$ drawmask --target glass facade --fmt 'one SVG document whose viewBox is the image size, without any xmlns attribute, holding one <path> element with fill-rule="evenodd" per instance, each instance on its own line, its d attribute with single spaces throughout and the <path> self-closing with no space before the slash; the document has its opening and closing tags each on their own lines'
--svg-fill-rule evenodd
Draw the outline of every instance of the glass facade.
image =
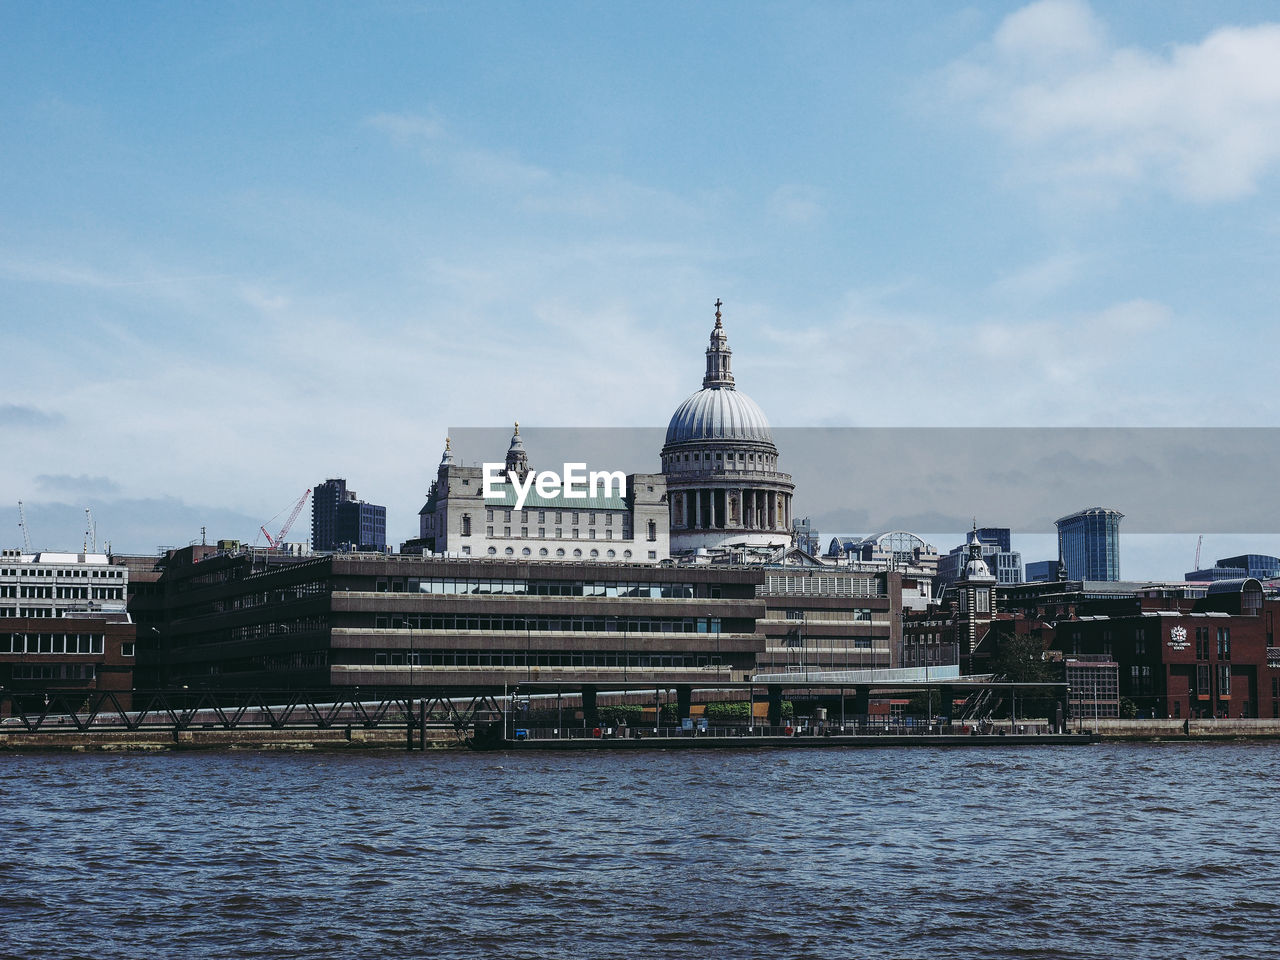
<svg viewBox="0 0 1280 960">
<path fill-rule="evenodd" d="M 1119 523 L 1124 514 L 1105 508 L 1091 508 L 1057 520 L 1063 560 L 1070 580 L 1116 581 L 1120 580 L 1119 535 Z"/>
</svg>

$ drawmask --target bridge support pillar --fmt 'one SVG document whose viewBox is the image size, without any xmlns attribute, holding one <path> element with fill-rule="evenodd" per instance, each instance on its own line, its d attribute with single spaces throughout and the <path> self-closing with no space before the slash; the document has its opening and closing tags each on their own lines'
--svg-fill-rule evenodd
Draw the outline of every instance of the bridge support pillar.
<svg viewBox="0 0 1280 960">
<path fill-rule="evenodd" d="M 684 685 L 676 687 L 677 699 L 677 719 L 682 720 L 690 716 L 692 700 L 692 691 L 690 686 Z"/>
<path fill-rule="evenodd" d="M 597 687 L 588 685 L 582 688 L 581 697 L 584 727 L 591 729 L 599 725 L 599 718 L 597 706 Z"/>
<path fill-rule="evenodd" d="M 955 697 L 954 689 L 950 686 L 940 686 L 937 692 L 937 704 L 936 713 L 951 720 L 954 709 L 953 705 Z"/>
<path fill-rule="evenodd" d="M 866 723 L 869 716 L 869 699 L 870 689 L 867 687 L 858 687 L 852 691 L 853 711 L 857 722 Z"/>
<path fill-rule="evenodd" d="M 769 726 L 782 726 L 782 686 L 770 683 L 767 687 L 768 705 L 768 720 Z"/>
</svg>

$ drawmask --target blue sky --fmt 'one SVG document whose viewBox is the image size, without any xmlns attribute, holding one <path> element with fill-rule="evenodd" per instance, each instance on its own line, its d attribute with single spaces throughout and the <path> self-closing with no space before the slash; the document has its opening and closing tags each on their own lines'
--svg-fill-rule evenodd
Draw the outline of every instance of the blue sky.
<svg viewBox="0 0 1280 960">
<path fill-rule="evenodd" d="M 388 505 L 390 537 L 409 537 L 449 425 L 659 425 L 698 383 L 713 300 L 723 297 L 738 381 L 779 425 L 1277 425 L 1276 342 L 1280 237 L 1280 16 L 1272 3 L 1046 3 L 364 4 L 7 4 L 0 7 L 0 450 L 0 505 L 24 499 L 41 546 L 76 546 L 86 502 L 117 549 L 148 550 L 209 534 L 247 537 L 324 476 L 344 476 L 363 497 Z M 1172 576 L 1188 564 L 1159 565 L 1155 549 L 1143 575 Z"/>
</svg>

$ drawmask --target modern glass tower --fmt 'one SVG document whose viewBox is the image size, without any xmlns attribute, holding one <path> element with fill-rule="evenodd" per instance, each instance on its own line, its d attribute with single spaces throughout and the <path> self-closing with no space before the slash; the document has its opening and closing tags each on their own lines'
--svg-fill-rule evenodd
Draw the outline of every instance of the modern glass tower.
<svg viewBox="0 0 1280 960">
<path fill-rule="evenodd" d="M 1119 537 L 1119 523 L 1123 516 L 1120 512 L 1107 508 L 1093 507 L 1063 517 L 1055 521 L 1058 531 L 1061 558 L 1066 567 L 1068 579 L 1075 580 L 1116 581 L 1120 580 Z"/>
</svg>

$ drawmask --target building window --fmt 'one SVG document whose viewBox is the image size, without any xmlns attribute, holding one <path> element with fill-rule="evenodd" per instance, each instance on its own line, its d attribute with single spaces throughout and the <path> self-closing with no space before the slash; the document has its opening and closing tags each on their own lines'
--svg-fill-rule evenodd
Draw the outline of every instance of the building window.
<svg viewBox="0 0 1280 960">
<path fill-rule="evenodd" d="M 492 508 L 488 508 L 486 511 L 486 521 L 492 522 L 494 518 L 494 512 Z"/>
<path fill-rule="evenodd" d="M 508 509 L 504 511 L 504 522 L 510 522 L 512 517 L 512 510 Z"/>
<path fill-rule="evenodd" d="M 461 519 L 462 521 L 461 527 L 462 525 L 461 535 L 465 537 L 471 536 L 471 516 L 468 514 L 463 514 Z"/>
<path fill-rule="evenodd" d="M 135 642 L 127 642 L 121 644 L 121 657 L 135 657 Z"/>
<path fill-rule="evenodd" d="M 612 526 L 614 517 L 615 516 L 611 513 L 605 515 L 605 526 Z"/>
<path fill-rule="evenodd" d="M 538 538 L 545 538 L 546 534 L 546 527 L 539 526 L 537 534 Z"/>
<path fill-rule="evenodd" d="M 593 511 L 593 513 L 589 513 L 588 520 L 588 524 L 593 526 L 596 522 L 596 515 Z"/>
<path fill-rule="evenodd" d="M 589 528 L 589 539 L 597 539 L 597 532 L 595 528 Z"/>
<path fill-rule="evenodd" d="M 492 538 L 494 535 L 494 526 L 486 526 L 486 536 Z"/>
<path fill-rule="evenodd" d="M 648 551 L 648 559 L 656 559 L 657 555 L 656 551 Z"/>
<path fill-rule="evenodd" d="M 511 526 L 504 526 L 504 532 L 503 537 L 511 537 Z"/>
<path fill-rule="evenodd" d="M 557 511 L 555 514 L 555 523 L 560 525 L 563 521 L 562 516 L 562 511 Z"/>
<path fill-rule="evenodd" d="M 542 524 L 546 522 L 546 511 L 542 510 L 538 510 L 538 523 Z"/>
<path fill-rule="evenodd" d="M 656 541 L 657 537 L 657 531 L 656 522 L 653 520 L 649 520 L 647 525 L 648 535 L 648 541 Z"/>
<path fill-rule="evenodd" d="M 572 538 L 576 539 L 580 538 L 580 528 L 574 527 L 572 530 Z"/>
<path fill-rule="evenodd" d="M 527 538 L 529 534 L 528 533 L 528 526 L 521 526 L 521 538 Z"/>
<path fill-rule="evenodd" d="M 563 539 L 563 528 L 559 527 L 555 527 L 555 538 L 559 539 Z"/>
</svg>

